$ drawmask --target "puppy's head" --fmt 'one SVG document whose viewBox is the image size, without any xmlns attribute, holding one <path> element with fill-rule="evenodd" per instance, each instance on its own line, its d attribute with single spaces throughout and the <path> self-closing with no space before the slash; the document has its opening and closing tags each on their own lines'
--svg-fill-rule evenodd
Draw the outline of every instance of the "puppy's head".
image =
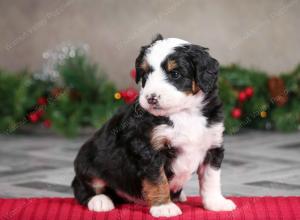
<svg viewBox="0 0 300 220">
<path fill-rule="evenodd" d="M 141 83 L 141 87 L 139 99 L 140 105 L 145 109 L 154 115 L 161 116 L 166 116 L 187 109 L 191 109 L 199 106 L 207 95 L 215 88 L 219 66 L 217 61 L 208 54 L 207 49 L 180 39 L 172 38 L 163 39 L 162 35 L 158 35 L 149 45 L 142 47 L 139 55 L 136 60 L 136 82 Z"/>
</svg>

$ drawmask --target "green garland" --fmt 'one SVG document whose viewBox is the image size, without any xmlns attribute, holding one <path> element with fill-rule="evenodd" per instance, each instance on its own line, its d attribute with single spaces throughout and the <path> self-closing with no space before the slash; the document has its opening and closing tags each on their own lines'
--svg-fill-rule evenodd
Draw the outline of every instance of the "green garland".
<svg viewBox="0 0 300 220">
<path fill-rule="evenodd" d="M 98 127 L 111 116 L 122 102 L 114 99 L 114 95 L 117 90 L 113 84 L 106 79 L 105 75 L 97 65 L 91 63 L 86 56 L 78 53 L 73 57 L 69 57 L 61 64 L 56 67 L 60 75 L 61 82 L 56 82 L 42 81 L 35 78 L 27 71 L 22 71 L 15 73 L 0 70 L 0 111 L 1 115 L 0 122 L 0 132 L 9 134 L 30 123 L 34 124 L 41 123 L 66 136 L 73 136 L 77 134 L 82 127 Z M 300 65 L 293 72 L 280 74 L 279 78 L 284 82 L 286 92 L 288 95 L 288 100 L 283 106 L 277 106 L 270 94 L 268 87 L 269 78 L 266 73 L 250 69 L 246 69 L 236 65 L 226 66 L 220 69 L 219 86 L 220 96 L 224 104 L 225 122 L 226 133 L 233 134 L 244 128 L 265 129 L 270 129 L 288 132 L 299 130 L 300 118 Z M 239 100 L 239 92 L 248 87 L 251 87 L 255 93 L 245 101 Z M 242 113 L 239 117 L 234 116 L 232 112 L 234 108 L 240 109 Z"/>
<path fill-rule="evenodd" d="M 232 65 L 227 67 L 222 67 L 220 73 L 219 87 L 220 91 L 219 92 L 224 104 L 225 116 L 225 122 L 226 132 L 231 134 L 235 133 L 244 128 L 265 129 L 270 130 L 268 129 L 278 130 L 284 132 L 289 132 L 299 130 L 300 120 L 300 66 L 290 73 L 284 73 L 279 76 L 279 79 L 283 80 L 285 87 L 284 92 L 287 94 L 288 100 L 282 107 L 275 104 L 274 99 L 270 94 L 268 87 L 269 79 L 267 74 L 263 72 L 249 69 L 246 69 L 236 65 Z M 254 89 L 254 95 L 250 99 L 242 103 L 238 99 L 239 90 L 240 91 L 250 86 Z M 236 105 L 244 112 L 240 118 L 236 118 L 232 117 L 231 112 Z"/>
<path fill-rule="evenodd" d="M 60 74 L 64 84 L 63 93 L 57 97 L 53 104 L 46 108 L 47 113 L 53 124 L 53 128 L 59 132 L 71 136 L 77 134 L 81 126 L 89 126 L 98 127 L 111 116 L 114 111 L 121 103 L 113 99 L 116 89 L 114 85 L 106 79 L 104 73 L 100 71 L 97 66 L 89 62 L 86 56 L 78 54 L 73 58 L 66 59 L 64 63 L 58 66 L 58 71 Z"/>
<path fill-rule="evenodd" d="M 51 127 L 53 130 L 66 136 L 73 136 L 79 133 L 81 127 L 98 127 L 106 121 L 122 103 L 113 98 L 116 91 L 115 86 L 107 80 L 104 73 L 99 69 L 97 65 L 91 63 L 85 55 L 78 53 L 73 57 L 69 57 L 61 64 L 57 66 L 58 71 L 60 74 L 60 82 L 41 81 L 28 72 L 13 73 L 0 71 L 0 112 L 2 116 L 0 119 L 0 129 L 1 133 L 9 134 L 16 131 L 20 128 L 29 124 L 38 124 L 42 123 L 47 127 Z"/>
</svg>

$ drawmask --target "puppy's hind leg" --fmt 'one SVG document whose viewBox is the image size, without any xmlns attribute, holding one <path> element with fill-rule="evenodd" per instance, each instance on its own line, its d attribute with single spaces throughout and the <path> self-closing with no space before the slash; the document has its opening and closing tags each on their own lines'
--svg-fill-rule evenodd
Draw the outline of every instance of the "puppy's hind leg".
<svg viewBox="0 0 300 220">
<path fill-rule="evenodd" d="M 93 187 L 96 194 L 94 197 L 92 197 L 88 203 L 88 207 L 90 211 L 101 212 L 105 212 L 113 210 L 115 207 L 113 202 L 109 196 L 105 194 L 104 195 L 105 187 L 106 185 L 104 181 L 98 178 L 94 178 L 91 183 L 92 188 Z"/>
<path fill-rule="evenodd" d="M 112 200 L 109 196 L 105 194 L 105 189 L 106 185 L 104 181 L 98 178 L 93 178 L 90 184 L 93 188 L 96 194 L 96 195 L 92 197 L 89 201 L 87 205 L 89 210 L 92 211 L 101 212 L 110 211 L 115 208 Z"/>
<path fill-rule="evenodd" d="M 75 177 L 72 183 L 72 185 L 74 192 L 75 198 L 78 200 L 80 204 L 85 205 L 87 206 L 90 211 L 102 212 L 107 211 L 114 209 L 114 205 L 111 199 L 107 195 L 103 194 L 105 189 L 105 183 L 99 179 L 95 178 L 93 179 L 91 183 L 87 183 L 83 181 L 76 177 Z"/>
<path fill-rule="evenodd" d="M 72 186 L 75 198 L 76 198 L 78 202 L 82 205 L 87 205 L 87 204 L 91 197 L 92 197 L 96 194 L 91 186 L 81 179 L 78 177 L 76 175 L 72 182 Z"/>
</svg>

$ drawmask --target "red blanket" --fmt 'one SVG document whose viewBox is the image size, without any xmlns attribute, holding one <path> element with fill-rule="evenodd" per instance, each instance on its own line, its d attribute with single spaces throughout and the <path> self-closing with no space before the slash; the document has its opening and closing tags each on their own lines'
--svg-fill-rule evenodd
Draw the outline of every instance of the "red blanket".
<svg viewBox="0 0 300 220">
<path fill-rule="evenodd" d="M 148 208 L 143 206 L 131 204 L 127 204 L 119 206 L 113 211 L 104 213 L 99 213 L 88 211 L 87 208 L 80 206 L 73 198 L 29 198 L 27 199 L 0 199 L 0 220 L 85 220 L 95 220 L 102 219 L 109 220 L 113 219 L 122 220 L 140 220 L 155 219 L 150 216 L 148 212 Z M 237 209 L 231 212 L 217 212 L 207 211 L 203 209 L 199 197 L 190 197 L 186 203 L 178 203 L 184 213 L 180 216 L 174 217 L 168 219 L 177 219 L 184 220 L 191 219 L 212 220 L 216 219 L 220 220 L 241 219 L 246 220 L 254 219 L 271 220 L 280 219 L 285 220 L 296 219 L 300 220 L 300 197 L 235 197 L 231 198 L 237 205 Z"/>
</svg>

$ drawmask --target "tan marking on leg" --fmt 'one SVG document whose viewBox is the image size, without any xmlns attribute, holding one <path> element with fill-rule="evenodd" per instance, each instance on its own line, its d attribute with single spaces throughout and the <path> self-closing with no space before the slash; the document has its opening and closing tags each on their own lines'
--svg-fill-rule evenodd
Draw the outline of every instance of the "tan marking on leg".
<svg viewBox="0 0 300 220">
<path fill-rule="evenodd" d="M 162 133 L 164 133 L 161 131 L 167 128 L 167 126 L 159 126 L 155 128 L 154 128 L 151 134 L 151 139 L 150 141 L 153 148 L 153 149 L 158 150 L 163 149 L 161 148 L 168 147 L 170 145 L 170 141 L 169 140 L 166 136 L 161 134 Z"/>
<path fill-rule="evenodd" d="M 156 150 L 159 150 L 171 144 L 170 143 L 170 142 L 166 137 L 162 136 L 155 136 L 151 139 L 151 143 L 152 147 Z"/>
<path fill-rule="evenodd" d="M 162 168 L 161 170 L 161 175 L 159 180 L 155 183 L 145 179 L 142 184 L 143 188 L 143 194 L 144 198 L 149 206 L 155 206 L 168 203 L 171 201 L 170 198 L 170 191 L 168 181 L 164 172 Z"/>
</svg>

